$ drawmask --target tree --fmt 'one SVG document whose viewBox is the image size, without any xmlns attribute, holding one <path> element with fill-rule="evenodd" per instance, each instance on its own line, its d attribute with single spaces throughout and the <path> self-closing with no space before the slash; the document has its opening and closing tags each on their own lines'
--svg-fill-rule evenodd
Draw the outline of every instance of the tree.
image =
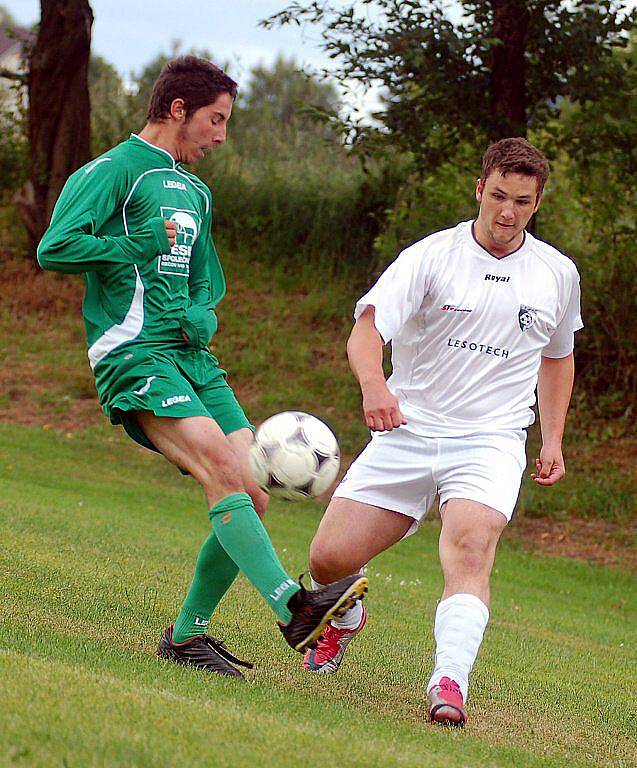
<svg viewBox="0 0 637 768">
<path fill-rule="evenodd" d="M 90 58 L 88 80 L 91 110 L 90 114 L 91 130 L 91 156 L 99 155 L 129 135 L 131 127 L 128 121 L 129 104 L 130 98 L 126 90 L 122 79 L 115 67 L 100 56 L 92 55 Z"/>
<path fill-rule="evenodd" d="M 16 203 L 28 233 L 33 252 L 48 225 L 53 208 L 62 187 L 69 175 L 90 158 L 90 106 L 87 80 L 93 15 L 87 0 L 41 0 L 41 21 L 35 43 L 29 56 L 28 93 L 29 108 L 28 133 L 31 154 L 28 180 L 15 196 Z"/>
<path fill-rule="evenodd" d="M 252 113 L 251 117 L 255 119 L 259 114 L 263 115 L 262 123 L 270 123 L 274 121 L 280 125 L 290 127 L 297 121 L 304 107 L 312 106 L 325 111 L 337 111 L 340 105 L 337 92 L 333 85 L 320 81 L 316 78 L 301 71 L 293 59 L 287 60 L 280 55 L 270 67 L 259 65 L 251 69 L 246 96 L 241 99 L 242 107 Z"/>
<path fill-rule="evenodd" d="M 270 65 L 258 65 L 252 68 L 245 83 L 241 83 L 230 132 L 229 145 L 240 154 L 250 158 L 257 155 L 263 159 L 270 158 L 277 162 L 287 159 L 297 160 L 301 156 L 306 160 L 331 151 L 342 152 L 342 143 L 339 133 L 334 131 L 332 127 L 316 117 L 325 113 L 337 113 L 341 107 L 338 94 L 334 86 L 302 71 L 293 59 L 287 60 L 280 56 Z"/>
<path fill-rule="evenodd" d="M 323 2 L 295 2 L 263 23 L 267 26 L 310 23 L 323 25 L 324 48 L 335 61 L 334 73 L 341 84 L 381 85 L 386 98 L 386 109 L 375 116 L 384 125 L 382 135 L 393 144 L 412 151 L 422 166 L 430 167 L 452 156 L 459 141 L 482 143 L 509 135 L 526 135 L 528 129 L 544 125 L 558 110 L 562 98 L 581 103 L 595 100 L 609 90 L 619 91 L 625 81 L 625 71 L 611 53 L 627 43 L 627 33 L 637 25 L 637 11 L 628 12 L 626 3 L 613 0 L 582 0 L 578 3 L 550 0 L 489 0 L 485 2 L 458 2 L 463 14 L 457 23 L 451 22 L 443 0 L 366 0 L 337 9 Z M 368 125 L 345 123 L 354 141 L 373 134 Z"/>
<path fill-rule="evenodd" d="M 580 243 L 576 253 L 582 273 L 584 318 L 588 331 L 578 343 L 578 370 L 598 395 L 586 404 L 592 412 L 605 411 L 617 418 L 624 417 L 624 424 L 630 424 L 637 400 L 637 314 L 634 309 L 637 292 L 637 223 L 635 215 L 637 200 L 637 53 L 637 36 L 633 35 L 629 49 L 615 53 L 627 70 L 627 88 L 621 91 L 608 91 L 597 103 L 573 104 L 567 101 L 563 104 L 559 120 L 550 128 L 565 151 L 558 160 L 565 189 L 555 191 L 550 209 L 551 225 L 556 231 L 571 228 L 570 241 Z"/>
</svg>

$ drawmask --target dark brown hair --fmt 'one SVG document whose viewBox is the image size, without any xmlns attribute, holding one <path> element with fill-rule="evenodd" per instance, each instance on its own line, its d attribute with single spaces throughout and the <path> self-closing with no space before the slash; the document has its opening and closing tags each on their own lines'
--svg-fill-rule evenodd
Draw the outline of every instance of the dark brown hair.
<svg viewBox="0 0 637 768">
<path fill-rule="evenodd" d="M 482 158 L 482 164 L 481 179 L 483 184 L 493 171 L 498 171 L 503 175 L 510 173 L 517 173 L 536 178 L 538 194 L 542 192 L 549 175 L 549 164 L 547 158 L 535 147 L 523 138 L 517 137 L 503 139 L 489 146 Z"/>
<path fill-rule="evenodd" d="M 214 102 L 221 93 L 228 93 L 235 100 L 238 86 L 223 70 L 211 62 L 192 55 L 185 55 L 167 62 L 162 69 L 160 74 L 154 85 L 148 109 L 147 118 L 149 122 L 157 122 L 169 118 L 171 104 L 177 98 L 183 99 L 187 121 L 197 109 Z"/>
</svg>

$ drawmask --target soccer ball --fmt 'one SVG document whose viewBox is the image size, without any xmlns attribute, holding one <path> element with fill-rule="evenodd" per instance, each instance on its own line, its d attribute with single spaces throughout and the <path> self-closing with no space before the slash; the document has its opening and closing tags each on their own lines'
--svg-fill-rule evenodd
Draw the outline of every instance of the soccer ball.
<svg viewBox="0 0 637 768">
<path fill-rule="evenodd" d="M 317 496 L 327 491 L 337 477 L 340 464 L 340 454 L 336 437 L 329 427 L 321 420 L 307 413 L 292 411 L 286 411 L 270 416 L 256 431 L 249 452 L 249 465 L 253 476 L 258 485 L 272 496 L 288 500 L 299 500 Z"/>
</svg>

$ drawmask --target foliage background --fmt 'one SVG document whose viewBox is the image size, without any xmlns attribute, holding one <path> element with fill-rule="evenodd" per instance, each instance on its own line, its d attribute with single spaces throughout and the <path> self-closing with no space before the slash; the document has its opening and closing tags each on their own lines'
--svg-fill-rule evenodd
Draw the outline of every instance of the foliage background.
<svg viewBox="0 0 637 768">
<path fill-rule="evenodd" d="M 294 61 L 281 58 L 270 67 L 256 67 L 241 85 L 225 146 L 212 154 L 195 170 L 214 191 L 216 239 L 226 259 L 241 256 L 243 270 L 258 266 L 261 274 L 274 276 L 292 295 L 322 286 L 339 305 L 320 312 L 319 323 L 338 317 L 344 341 L 353 300 L 400 250 L 425 235 L 475 215 L 474 186 L 482 150 L 492 129 L 482 109 L 468 135 L 458 123 L 464 110 L 439 114 L 435 129 L 428 133 L 428 123 L 450 79 L 479 96 L 485 79 L 463 80 L 461 74 L 471 38 L 484 31 L 489 20 L 476 10 L 472 24 L 459 31 L 446 23 L 436 3 L 415 3 L 429 8 L 442 48 L 427 48 L 431 41 L 414 35 L 413 21 L 386 30 L 398 52 L 393 64 L 404 69 L 404 79 L 386 83 L 387 110 L 375 124 L 352 125 L 333 82 L 300 72 Z M 552 173 L 535 226 L 535 235 L 556 245 L 576 262 L 582 277 L 584 330 L 578 334 L 574 421 L 586 434 L 618 438 L 631 433 L 637 393 L 637 257 L 634 178 L 637 167 L 637 83 L 634 32 L 626 25 L 621 35 L 609 43 L 612 30 L 599 33 L 602 53 L 581 58 L 582 71 L 566 67 L 562 84 L 548 77 L 542 92 L 542 69 L 536 60 L 541 40 L 534 40 L 529 60 L 535 67 L 529 97 L 527 135 L 551 159 Z M 112 64 L 96 56 L 91 60 L 92 152 L 98 154 L 143 126 L 149 91 L 168 54 L 161 54 L 125 84 Z M 0 259 L 28 256 L 11 199 L 24 178 L 28 148 L 24 138 L 24 113 L 9 110 L 0 97 L 4 130 L 0 133 Z M 374 50 L 378 30 L 360 35 L 351 51 L 363 55 L 360 78 L 371 77 L 373 58 L 382 56 L 382 46 Z M 569 26 L 560 50 L 564 63 L 582 43 L 581 31 Z M 428 87 L 406 92 L 409 76 L 417 72 Z M 435 72 L 429 55 L 446 57 L 443 81 Z M 587 14 L 594 5 L 612 7 L 610 3 L 578 4 Z M 410 122 L 405 103 L 416 109 L 418 119 Z M 591 48 L 597 34 L 589 18 Z M 464 91 L 456 90 L 449 101 L 457 103 Z M 453 59 L 449 51 L 458 50 L 465 56 Z M 331 30 L 324 29 L 327 47 Z M 487 61 L 488 45 L 480 54 Z"/>
</svg>

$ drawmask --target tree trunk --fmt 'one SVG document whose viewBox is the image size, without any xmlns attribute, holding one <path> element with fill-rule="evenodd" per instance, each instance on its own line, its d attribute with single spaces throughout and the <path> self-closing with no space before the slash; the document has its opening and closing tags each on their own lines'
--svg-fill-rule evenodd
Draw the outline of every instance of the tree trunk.
<svg viewBox="0 0 637 768">
<path fill-rule="evenodd" d="M 28 232 L 33 252 L 49 223 L 52 211 L 63 185 L 70 174 L 90 159 L 90 108 L 88 86 L 88 69 L 93 15 L 87 0 L 41 0 L 41 22 L 36 41 L 29 58 L 28 92 L 29 114 L 29 137 L 31 160 L 28 180 L 16 195 L 15 201 Z"/>
<path fill-rule="evenodd" d="M 525 80 L 525 43 L 530 17 L 527 0 L 490 0 L 493 11 L 493 36 L 502 42 L 492 48 L 492 106 L 494 118 L 492 126 L 492 140 L 515 136 L 527 136 L 527 98 Z"/>
</svg>

